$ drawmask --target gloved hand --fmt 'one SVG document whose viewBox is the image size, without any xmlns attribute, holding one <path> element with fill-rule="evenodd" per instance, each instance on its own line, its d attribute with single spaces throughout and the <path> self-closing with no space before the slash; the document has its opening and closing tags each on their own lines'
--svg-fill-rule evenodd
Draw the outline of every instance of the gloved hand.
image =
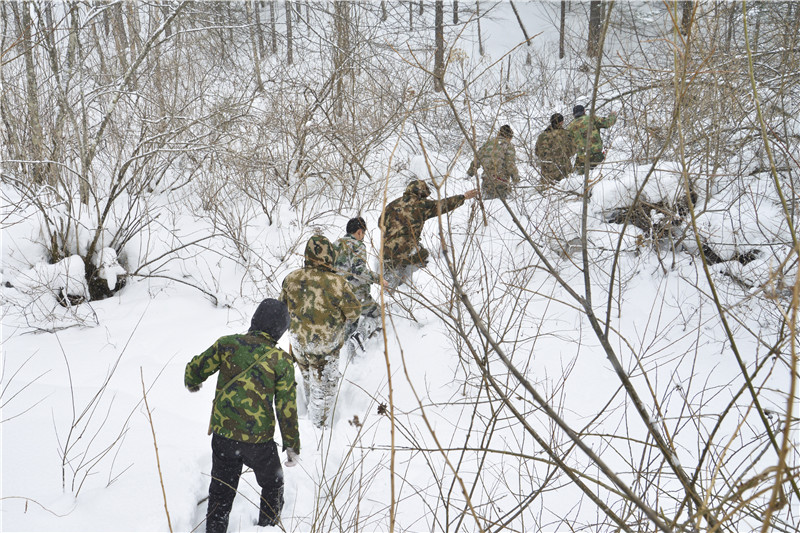
<svg viewBox="0 0 800 533">
<path fill-rule="evenodd" d="M 284 466 L 289 467 L 293 467 L 297 465 L 299 461 L 299 454 L 295 450 L 291 448 L 286 449 L 287 460 L 284 464 Z"/>
<path fill-rule="evenodd" d="M 196 385 L 186 385 L 186 388 L 191 392 L 198 392 L 201 388 L 202 384 L 198 384 Z"/>
</svg>

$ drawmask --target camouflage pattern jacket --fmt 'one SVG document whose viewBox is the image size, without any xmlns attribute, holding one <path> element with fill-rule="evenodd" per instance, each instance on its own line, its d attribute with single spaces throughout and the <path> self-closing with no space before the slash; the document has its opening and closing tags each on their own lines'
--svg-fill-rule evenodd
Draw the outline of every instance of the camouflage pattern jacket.
<svg viewBox="0 0 800 533">
<path fill-rule="evenodd" d="M 370 290 L 371 284 L 380 282 L 379 275 L 370 270 L 367 264 L 367 251 L 365 243 L 348 234 L 336 241 L 337 254 L 334 265 L 336 273 L 344 277 L 350 284 L 359 301 L 363 302 L 370 299 Z"/>
<path fill-rule="evenodd" d="M 590 156 L 600 156 L 603 152 L 603 145 L 600 133 L 600 128 L 607 128 L 612 126 L 616 123 L 617 116 L 613 114 L 605 118 L 594 117 L 590 119 L 589 115 L 584 115 L 572 121 L 568 126 L 568 130 L 571 135 L 577 150 L 577 156 L 582 160 L 586 152 L 586 136 L 591 123 L 590 152 Z"/>
<path fill-rule="evenodd" d="M 571 160 L 576 151 L 576 146 L 570 133 L 564 128 L 555 128 L 551 126 L 538 136 L 534 151 L 540 162 L 542 179 L 553 183 L 559 181 L 570 174 L 572 170 Z"/>
<path fill-rule="evenodd" d="M 486 142 L 477 152 L 477 159 L 472 162 L 468 170 L 468 175 L 472 176 L 478 168 L 483 167 L 484 173 L 484 178 L 488 176 L 506 182 L 517 182 L 519 179 L 519 173 L 516 166 L 516 156 L 515 149 L 510 139 L 498 136 Z"/>
<path fill-rule="evenodd" d="M 241 442 L 260 443 L 273 439 L 275 428 L 274 403 L 284 448 L 292 448 L 299 453 L 300 441 L 298 425 L 294 368 L 291 357 L 278 347 L 268 333 L 257 331 L 222 337 L 203 353 L 195 357 L 186 365 L 184 381 L 187 387 L 198 386 L 215 373 L 219 371 L 210 425 L 210 430 L 223 437 Z"/>
<path fill-rule="evenodd" d="M 419 265 L 424 264 L 428 256 L 428 252 L 421 245 L 420 238 L 424 223 L 429 219 L 450 211 L 462 205 L 465 200 L 464 195 L 457 195 L 436 201 L 427 198 L 431 193 L 425 181 L 417 180 L 408 185 L 402 197 L 395 200 L 387 205 L 380 219 L 383 232 L 383 259 L 391 268 L 399 268 L 414 264 Z"/>
<path fill-rule="evenodd" d="M 290 315 L 290 332 L 294 340 L 305 353 L 324 355 L 340 349 L 345 340 L 346 322 L 358 320 L 361 312 L 361 304 L 345 279 L 334 273 L 335 250 L 329 240 L 321 235 L 310 238 L 305 249 L 305 263 L 303 268 L 291 272 L 283 281 L 280 300 L 287 304 Z"/>
</svg>

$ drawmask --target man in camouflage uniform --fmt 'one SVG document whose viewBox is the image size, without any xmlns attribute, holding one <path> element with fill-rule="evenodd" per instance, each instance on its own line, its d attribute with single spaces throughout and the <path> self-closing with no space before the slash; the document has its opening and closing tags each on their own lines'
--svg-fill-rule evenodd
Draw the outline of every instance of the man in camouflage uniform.
<svg viewBox="0 0 800 533">
<path fill-rule="evenodd" d="M 370 294 L 371 284 L 381 284 L 380 276 L 371 270 L 367 264 L 367 252 L 364 240 L 366 232 L 366 222 L 361 216 L 348 220 L 346 228 L 346 235 L 335 242 L 337 253 L 334 266 L 336 273 L 345 278 L 350 284 L 351 288 L 361 303 L 361 316 L 357 325 L 353 322 L 347 336 L 355 335 L 353 341 L 357 344 L 351 348 L 360 347 L 363 351 L 363 342 L 368 338 L 378 329 L 380 314 L 378 305 Z M 384 280 L 384 287 L 388 286 Z"/>
<path fill-rule="evenodd" d="M 568 125 L 568 130 L 575 144 L 577 151 L 574 169 L 575 174 L 583 174 L 585 170 L 585 161 L 587 142 L 587 136 L 589 136 L 589 161 L 590 169 L 594 168 L 604 161 L 605 157 L 602 140 L 600 133 L 600 128 L 608 128 L 614 125 L 618 116 L 615 111 L 605 118 L 591 117 L 585 114 L 585 107 L 577 104 L 573 109 L 574 120 Z"/>
<path fill-rule="evenodd" d="M 515 149 L 511 142 L 513 135 L 513 131 L 509 125 L 503 125 L 494 139 L 490 139 L 478 150 L 476 158 L 472 162 L 467 172 L 468 176 L 474 176 L 476 171 L 483 166 L 482 181 L 482 199 L 507 198 L 511 190 L 511 183 L 519 182 L 519 173 L 516 166 L 516 160 Z"/>
<path fill-rule="evenodd" d="M 305 263 L 303 268 L 291 272 L 283 281 L 280 300 L 287 304 L 291 318 L 290 329 L 294 356 L 304 378 L 304 388 L 308 404 L 309 417 L 317 427 L 324 427 L 334 401 L 340 375 L 338 358 L 345 339 L 348 323 L 356 321 L 361 313 L 361 304 L 345 279 L 334 272 L 335 249 L 325 236 L 314 236 L 309 240 L 305 249 Z"/>
<path fill-rule="evenodd" d="M 212 436 L 212 466 L 206 523 L 207 533 L 225 533 L 243 465 L 251 467 L 262 490 L 258 526 L 276 525 L 279 521 L 283 502 L 283 474 L 276 444 L 273 439 L 276 419 L 273 413 L 273 401 L 282 437 L 283 449 L 287 451 L 288 460 L 285 466 L 294 466 L 300 449 L 293 361 L 288 354 L 276 347 L 276 342 L 289 327 L 289 314 L 285 305 L 274 299 L 265 299 L 257 308 L 247 333 L 222 337 L 203 353 L 193 358 L 186 366 L 184 381 L 188 391 L 196 392 L 207 378 L 219 371 L 209 431 Z"/>
<path fill-rule="evenodd" d="M 462 205 L 466 199 L 477 197 L 477 189 L 470 190 L 461 195 L 457 195 L 436 201 L 428 199 L 431 193 L 427 184 L 421 180 L 415 180 L 408 185 L 402 197 L 394 200 L 387 205 L 380 218 L 383 235 L 383 249 L 384 277 L 392 289 L 404 283 L 409 282 L 414 271 L 426 265 L 429 253 L 420 242 L 421 233 L 426 220 L 448 212 Z"/>
<path fill-rule="evenodd" d="M 534 151 L 540 162 L 541 184 L 543 188 L 553 185 L 569 175 L 572 170 L 571 159 L 575 152 L 576 147 L 571 135 L 563 126 L 564 118 L 561 114 L 557 113 L 550 118 L 550 126 L 539 135 L 536 142 Z"/>
</svg>

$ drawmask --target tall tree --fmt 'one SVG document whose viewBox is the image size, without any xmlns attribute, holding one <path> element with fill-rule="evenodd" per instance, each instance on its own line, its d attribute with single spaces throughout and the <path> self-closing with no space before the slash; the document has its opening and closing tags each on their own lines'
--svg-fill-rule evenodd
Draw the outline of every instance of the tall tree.
<svg viewBox="0 0 800 533">
<path fill-rule="evenodd" d="M 334 2 L 334 21 L 335 43 L 333 54 L 333 63 L 335 83 L 335 103 L 334 108 L 337 116 L 341 116 L 343 112 L 343 104 L 345 88 L 345 80 L 352 77 L 352 59 L 350 55 L 350 8 L 351 6 L 349 2 Z"/>
<path fill-rule="evenodd" d="M 438 92 L 442 91 L 444 87 L 444 31 L 443 0 L 436 0 L 435 5 L 435 45 L 434 68 L 434 90 Z"/>
<path fill-rule="evenodd" d="M 270 0 L 270 27 L 271 49 L 271 54 L 277 54 L 277 29 L 276 14 L 277 4 L 276 0 Z"/>
<path fill-rule="evenodd" d="M 41 184 L 46 181 L 45 168 L 42 162 L 44 155 L 44 135 L 41 123 L 38 88 L 36 73 L 36 66 L 33 53 L 34 46 L 32 36 L 33 21 L 31 15 L 31 2 L 23 2 L 19 4 L 11 4 L 22 30 L 23 44 L 23 52 L 25 64 L 26 90 L 26 99 L 30 121 L 30 139 L 33 159 L 32 170 L 32 176 L 34 183 Z"/>
<path fill-rule="evenodd" d="M 683 0 L 682 3 L 681 26 L 681 30 L 684 35 L 688 35 L 691 24 L 692 18 L 692 14 L 694 10 L 694 1 L 690 0 Z"/>
<path fill-rule="evenodd" d="M 565 32 L 566 24 L 565 26 L 566 16 L 566 0 L 561 0 L 560 20 L 559 37 L 559 58 L 565 58 Z"/>
<path fill-rule="evenodd" d="M 285 5 L 285 9 L 287 40 L 287 64 L 292 66 L 293 62 L 293 53 L 292 49 L 293 47 L 292 24 L 292 4 L 290 0 L 286 0 Z"/>
<path fill-rule="evenodd" d="M 602 15 L 602 4 L 600 0 L 592 0 L 590 3 L 588 40 L 587 53 L 589 57 L 596 57 L 599 52 L 599 45 L 601 29 Z"/>
<path fill-rule="evenodd" d="M 249 32 L 253 58 L 254 73 L 255 77 L 257 90 L 262 91 L 264 90 L 263 82 L 261 73 L 259 37 L 257 34 L 260 33 L 258 15 L 259 8 L 257 4 L 253 5 L 249 0 L 245 2 L 246 17 L 249 28 Z"/>
<path fill-rule="evenodd" d="M 476 0 L 476 13 L 477 31 L 479 50 L 479 54 L 481 57 L 484 56 L 484 49 L 481 32 L 481 23 L 480 4 L 479 0 Z"/>
<path fill-rule="evenodd" d="M 261 19 L 261 4 L 264 3 L 257 0 L 253 0 L 253 5 L 255 17 L 255 24 L 258 43 L 258 51 L 260 56 L 263 56 L 266 48 L 265 44 Z"/>
<path fill-rule="evenodd" d="M 510 4 L 520 27 L 523 33 L 524 38 L 525 38 L 527 54 L 526 57 L 526 64 L 529 65 L 531 64 L 531 55 L 530 50 L 531 44 L 529 36 L 523 23 L 520 15 L 513 1 L 510 1 Z M 509 63 L 509 75 L 510 73 L 510 61 Z"/>
</svg>

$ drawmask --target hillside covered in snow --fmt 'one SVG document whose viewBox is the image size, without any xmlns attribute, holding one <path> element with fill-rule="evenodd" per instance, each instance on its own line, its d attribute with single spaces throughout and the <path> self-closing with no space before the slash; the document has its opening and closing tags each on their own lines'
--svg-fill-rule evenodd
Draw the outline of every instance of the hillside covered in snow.
<svg viewBox="0 0 800 533">
<path fill-rule="evenodd" d="M 364 216 L 370 265 L 380 272 L 380 212 L 416 178 L 427 181 L 436 199 L 462 193 L 481 184 L 466 173 L 477 149 L 504 124 L 511 125 L 521 179 L 508 200 L 478 198 L 426 223 L 421 242 L 432 253 L 427 266 L 396 291 L 373 289 L 384 327 L 356 357 L 340 356 L 341 382 L 332 419 L 323 430 L 309 422 L 300 390 L 300 465 L 285 469 L 285 505 L 279 527 L 255 526 L 260 490 L 251 471 L 243 474 L 228 531 L 796 531 L 800 525 L 800 414 L 798 370 L 800 127 L 800 2 L 652 2 L 1 2 L 1 84 L 2 361 L 0 365 L 1 531 L 203 531 L 211 465 L 208 419 L 214 392 L 210 383 L 193 395 L 183 387 L 184 365 L 221 336 L 245 331 L 260 300 L 278 297 L 285 275 L 302 266 L 304 245 L 313 234 L 339 239 L 349 218 Z M 575 103 L 600 116 L 618 113 L 617 123 L 602 132 L 606 161 L 545 188 L 533 146 L 555 112 L 571 121 Z"/>
</svg>

